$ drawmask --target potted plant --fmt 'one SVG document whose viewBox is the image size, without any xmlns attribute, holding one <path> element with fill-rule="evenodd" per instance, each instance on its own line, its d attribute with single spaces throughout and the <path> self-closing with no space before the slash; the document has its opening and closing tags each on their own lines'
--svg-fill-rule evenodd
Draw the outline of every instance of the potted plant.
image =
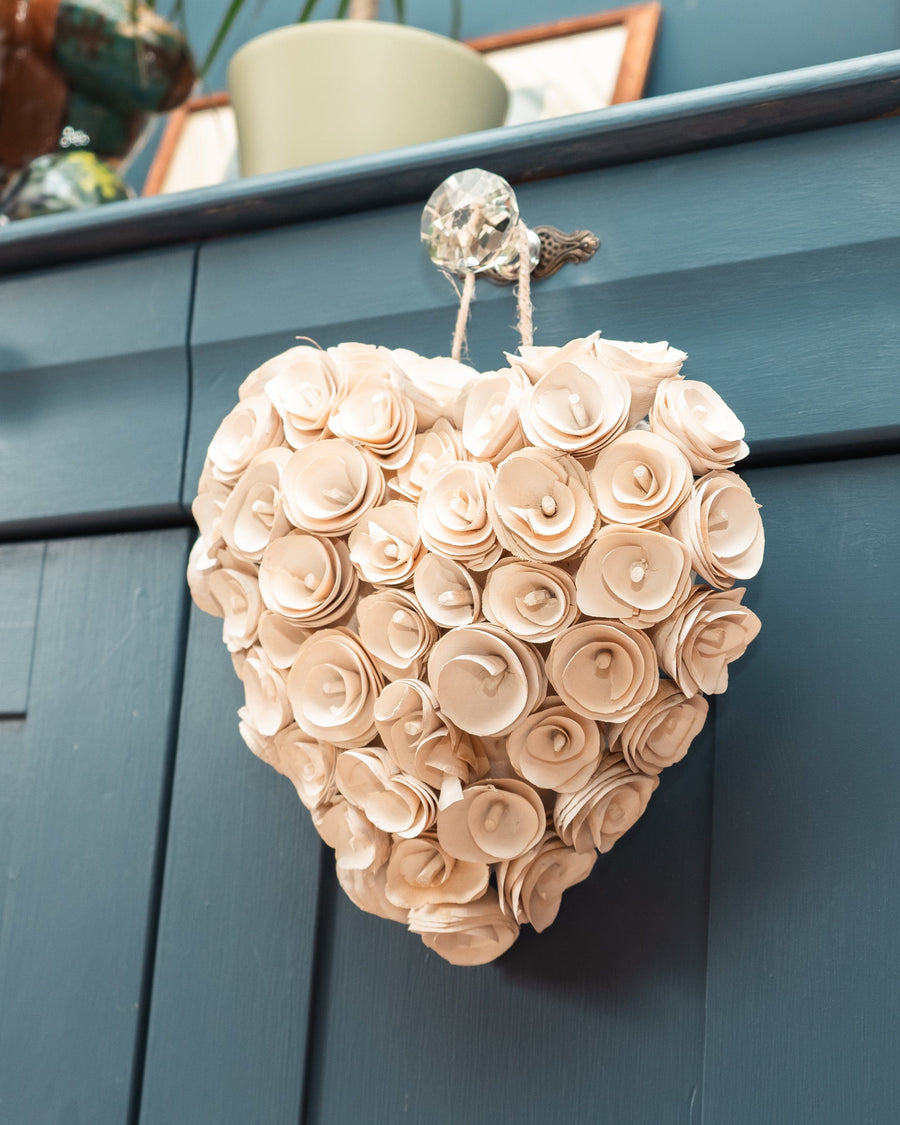
<svg viewBox="0 0 900 1125">
<path fill-rule="evenodd" d="M 229 64 L 228 81 L 237 124 L 241 170 L 246 175 L 266 173 L 419 143 L 502 125 L 509 96 L 504 82 L 479 54 L 456 40 L 404 25 L 404 0 L 395 0 L 396 23 L 377 21 L 378 0 L 340 0 L 335 20 L 309 21 L 319 0 L 307 0 L 296 24 L 265 33 L 240 47 Z M 232 0 L 204 63 L 204 70 L 223 41 L 244 0 Z"/>
</svg>

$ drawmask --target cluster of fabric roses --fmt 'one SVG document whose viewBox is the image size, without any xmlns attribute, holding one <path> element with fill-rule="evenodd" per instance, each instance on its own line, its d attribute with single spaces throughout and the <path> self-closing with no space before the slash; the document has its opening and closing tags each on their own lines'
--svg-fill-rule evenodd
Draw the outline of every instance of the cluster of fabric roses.
<svg viewBox="0 0 900 1125">
<path fill-rule="evenodd" d="M 188 570 L 197 606 L 224 619 L 223 636 L 246 692 L 239 728 L 251 750 L 291 780 L 322 838 L 335 850 L 338 880 L 363 910 L 405 923 L 441 956 L 456 964 L 484 964 L 508 950 L 526 921 L 539 931 L 554 922 L 564 890 L 588 877 L 593 865 L 642 816 L 663 768 L 681 759 L 706 719 L 706 695 L 726 690 L 729 666 L 760 629 L 735 583 L 754 576 L 763 560 L 763 532 L 757 505 L 744 481 L 729 469 L 747 452 L 739 419 L 708 385 L 679 376 L 685 354 L 667 346 L 605 341 L 598 334 L 558 347 L 522 347 L 501 371 L 482 373 L 453 360 L 360 344 L 293 348 L 252 372 L 212 441 L 193 510 L 200 532 Z"/>
</svg>

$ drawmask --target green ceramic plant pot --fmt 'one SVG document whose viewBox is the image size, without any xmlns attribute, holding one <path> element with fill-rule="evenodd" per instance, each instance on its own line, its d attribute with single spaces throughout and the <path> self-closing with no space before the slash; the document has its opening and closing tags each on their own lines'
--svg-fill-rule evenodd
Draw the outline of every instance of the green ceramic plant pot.
<svg viewBox="0 0 900 1125">
<path fill-rule="evenodd" d="M 508 92 L 502 80 L 477 52 L 455 41 L 419 29 L 373 21 L 320 21 L 280 28 L 248 42 L 234 56 L 229 67 L 229 85 L 237 123 L 241 169 L 244 175 L 272 172 L 440 139 L 502 125 L 507 110 Z"/>
</svg>

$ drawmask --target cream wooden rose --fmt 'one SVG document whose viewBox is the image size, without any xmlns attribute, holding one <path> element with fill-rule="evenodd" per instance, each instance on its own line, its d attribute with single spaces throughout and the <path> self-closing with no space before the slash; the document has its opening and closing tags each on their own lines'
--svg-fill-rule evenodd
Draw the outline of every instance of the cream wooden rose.
<svg viewBox="0 0 900 1125">
<path fill-rule="evenodd" d="M 748 452 L 740 422 L 710 386 L 681 377 L 685 354 L 667 345 L 607 341 L 596 332 L 558 347 L 523 346 L 504 369 L 483 373 L 453 360 L 359 343 L 292 347 L 251 372 L 212 441 L 192 508 L 200 533 L 187 565 L 190 591 L 199 608 L 223 620 L 223 638 L 246 693 L 238 728 L 250 751 L 289 779 L 335 859 L 339 885 L 360 909 L 407 926 L 435 954 L 456 965 L 484 964 L 509 950 L 525 924 L 540 932 L 555 921 L 565 889 L 587 878 L 595 864 L 643 814 L 664 770 L 684 756 L 708 716 L 707 696 L 726 690 L 729 669 L 761 627 L 734 584 L 752 578 L 762 562 L 763 533 L 756 500 L 731 466 Z"/>
</svg>

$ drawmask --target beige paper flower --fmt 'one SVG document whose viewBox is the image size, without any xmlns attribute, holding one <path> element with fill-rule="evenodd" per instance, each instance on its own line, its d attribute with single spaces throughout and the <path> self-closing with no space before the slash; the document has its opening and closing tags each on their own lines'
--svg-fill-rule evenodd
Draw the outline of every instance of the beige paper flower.
<svg viewBox="0 0 900 1125">
<path fill-rule="evenodd" d="M 595 721 L 573 712 L 556 697 L 549 697 L 541 708 L 528 716 L 508 735 L 506 749 L 510 763 L 520 776 L 539 788 L 571 793 L 583 786 L 594 772 L 604 747 L 601 729 Z"/>
<path fill-rule="evenodd" d="M 336 750 L 331 744 L 309 739 L 294 722 L 275 735 L 274 740 L 278 755 L 278 768 L 293 784 L 301 801 L 307 809 L 312 810 L 334 802 L 336 793 L 335 776 Z"/>
<path fill-rule="evenodd" d="M 545 697 L 546 678 L 541 657 L 532 647 L 494 626 L 480 624 L 452 630 L 440 638 L 432 650 L 428 662 L 428 678 L 442 711 L 461 729 L 475 735 L 501 735 L 507 733 Z"/>
<path fill-rule="evenodd" d="M 335 772 L 335 781 L 338 789 L 350 803 L 360 808 L 374 825 L 384 831 L 408 838 L 416 837 L 433 825 L 437 809 L 437 798 L 429 787 L 414 777 L 400 772 L 385 750 L 375 747 L 369 747 L 363 750 L 345 750 L 338 757 Z"/>
<path fill-rule="evenodd" d="M 453 628 L 473 623 L 479 616 L 481 605 L 481 591 L 470 572 L 464 567 L 450 559 L 427 552 L 415 570 L 413 578 L 414 592 L 425 613 L 437 624 L 444 628 Z"/>
<path fill-rule="evenodd" d="M 280 447 L 263 451 L 255 457 L 237 482 L 223 507 L 220 519 L 221 535 L 229 548 L 237 557 L 257 563 L 270 542 L 288 532 L 290 525 L 282 507 L 280 480 L 281 472 L 290 456 L 290 451 Z"/>
<path fill-rule="evenodd" d="M 355 342 L 346 342 L 327 349 L 327 356 L 339 371 L 341 380 L 345 388 L 353 388 L 363 383 L 374 379 L 389 382 L 396 371 L 392 351 L 386 347 Z"/>
<path fill-rule="evenodd" d="M 521 639 L 537 644 L 549 641 L 567 629 L 578 617 L 575 582 L 563 571 L 549 564 L 508 558 L 500 561 L 489 573 L 483 595 L 483 609 L 486 618 Z"/>
<path fill-rule="evenodd" d="M 697 694 L 688 700 L 671 680 L 662 680 L 655 696 L 642 707 L 638 713 L 625 723 L 609 727 L 610 747 L 621 752 L 625 761 L 634 772 L 654 775 L 683 758 L 693 740 L 705 723 L 708 711 L 708 702 Z"/>
<path fill-rule="evenodd" d="M 519 926 L 501 911 L 496 891 L 490 888 L 475 902 L 459 904 L 426 904 L 409 912 L 409 930 L 420 935 L 425 945 L 451 964 L 465 966 L 482 965 L 494 960 L 510 948 L 518 936 Z"/>
<path fill-rule="evenodd" d="M 219 608 L 215 615 L 223 618 L 223 641 L 230 652 L 234 653 L 249 648 L 256 641 L 259 618 L 263 605 L 258 582 L 256 575 L 235 569 L 221 567 L 210 573 L 206 587 L 209 597 Z"/>
<path fill-rule="evenodd" d="M 274 666 L 283 670 L 289 669 L 295 660 L 301 644 L 310 637 L 310 631 L 293 621 L 288 620 L 280 614 L 265 610 L 260 615 L 258 629 L 258 641 Z"/>
<path fill-rule="evenodd" d="M 330 431 L 337 437 L 363 446 L 384 469 L 398 469 L 411 459 L 416 430 L 416 416 L 411 401 L 383 380 L 369 378 L 351 389 L 331 415 L 328 424 Z"/>
<path fill-rule="evenodd" d="M 342 747 L 364 746 L 375 735 L 374 716 L 374 701 L 383 686 L 382 678 L 356 635 L 343 628 L 319 630 L 302 644 L 287 679 L 287 690 L 294 716 L 300 728 L 313 738 Z"/>
<path fill-rule="evenodd" d="M 701 577 L 717 588 L 724 589 L 733 586 L 735 580 L 745 581 L 755 576 L 761 566 L 764 552 L 764 530 L 759 514 L 759 507 L 745 482 L 735 473 L 724 470 L 707 473 L 697 481 L 690 497 L 672 519 L 670 526 L 672 532 L 689 549 L 694 568 Z"/>
<path fill-rule="evenodd" d="M 402 677 L 417 679 L 423 669 L 425 657 L 437 639 L 438 631 L 432 622 L 426 617 L 417 601 L 412 595 L 400 590 L 381 590 L 360 600 L 357 606 L 358 630 L 361 641 L 383 675 L 391 681 Z"/>
<path fill-rule="evenodd" d="M 607 522 L 631 525 L 650 525 L 669 518 L 690 494 L 693 479 L 688 461 L 679 448 L 664 438 L 647 431 L 635 430 L 621 435 L 600 452 L 591 474 L 600 513 Z"/>
<path fill-rule="evenodd" d="M 663 381 L 658 387 L 649 418 L 651 429 L 680 447 L 686 456 L 694 473 L 698 475 L 712 470 L 729 468 L 749 453 L 744 439 L 744 427 L 738 418 L 717 393 L 704 382 L 678 378 Z"/>
<path fill-rule="evenodd" d="M 313 824 L 323 841 L 334 850 L 338 872 L 344 871 L 378 871 L 388 860 L 391 850 L 391 839 L 389 834 L 379 829 L 369 821 L 361 809 L 341 797 L 329 806 L 323 806 L 312 811 Z"/>
<path fill-rule="evenodd" d="M 214 475 L 212 462 L 207 457 L 198 485 L 198 492 L 191 506 L 192 514 L 202 536 L 210 543 L 214 543 L 221 538 L 221 519 L 224 508 L 233 490 L 233 483 L 220 480 Z"/>
<path fill-rule="evenodd" d="M 690 558 L 683 544 L 669 535 L 639 527 L 611 524 L 602 528 L 579 567 L 575 580 L 578 606 L 585 615 L 601 618 L 617 618 L 637 628 L 644 628 L 665 619 L 688 594 L 691 586 Z"/>
<path fill-rule="evenodd" d="M 741 603 L 744 587 L 718 592 L 704 586 L 696 586 L 687 600 L 670 619 L 662 623 L 652 631 L 652 639 L 662 668 L 678 685 L 688 699 L 698 693 L 719 694 L 726 690 L 728 682 L 728 664 L 739 658 L 759 632 L 761 624 L 757 616 Z"/>
<path fill-rule="evenodd" d="M 263 735 L 254 725 L 248 708 L 244 706 L 237 711 L 239 721 L 238 727 L 241 738 L 254 755 L 280 773 L 281 772 L 280 757 L 275 738 L 271 736 Z"/>
<path fill-rule="evenodd" d="M 466 784 L 480 773 L 480 762 L 473 746 L 457 727 L 440 711 L 436 698 L 427 685 L 416 679 L 402 679 L 386 685 L 375 702 L 374 715 L 378 733 L 391 757 L 400 770 L 415 777 L 442 792 L 442 806 L 448 797 L 461 795 L 460 783 Z M 457 787 L 448 787 L 448 778 L 457 780 Z"/>
<path fill-rule="evenodd" d="M 463 442 L 468 453 L 476 459 L 497 462 L 527 444 L 519 419 L 527 379 L 519 370 L 511 369 L 484 374 L 470 389 L 466 403 L 462 428 Z"/>
<path fill-rule="evenodd" d="M 244 686 L 248 722 L 264 736 L 274 736 L 291 721 L 291 709 L 282 672 L 274 666 L 259 646 L 254 646 L 245 653 L 237 654 L 233 659 L 236 671 Z"/>
<path fill-rule="evenodd" d="M 633 773 L 619 754 L 610 754 L 603 759 L 599 770 L 584 788 L 572 794 L 561 794 L 557 799 L 553 815 L 556 829 L 563 842 L 572 845 L 578 852 L 590 852 L 594 847 L 602 854 L 608 852 L 627 830 L 633 826 L 646 809 L 648 802 L 659 782 L 659 777 Z"/>
<path fill-rule="evenodd" d="M 234 483 L 258 453 L 280 444 L 283 436 L 281 421 L 270 400 L 263 393 L 243 399 L 222 421 L 209 446 L 208 453 L 212 475 L 221 481 Z"/>
<path fill-rule="evenodd" d="M 283 501 L 288 518 L 298 528 L 328 537 L 343 536 L 373 507 L 380 503 L 384 493 L 385 483 L 382 471 L 370 454 L 342 440 L 322 440 L 298 450 L 291 456 L 282 473 Z"/>
<path fill-rule="evenodd" d="M 433 470 L 451 461 L 466 460 L 466 455 L 461 433 L 444 418 L 439 418 L 431 428 L 415 437 L 412 454 L 409 462 L 398 470 L 390 482 L 390 487 L 412 501 L 418 501 L 426 479 Z"/>
<path fill-rule="evenodd" d="M 216 617 L 223 617 L 222 605 L 211 595 L 209 588 L 210 579 L 219 567 L 213 543 L 201 535 L 194 543 L 189 556 L 187 571 L 187 580 L 193 601 L 202 611 Z"/>
<path fill-rule="evenodd" d="M 502 551 L 488 514 L 488 497 L 495 484 L 493 471 L 488 464 L 461 461 L 448 463 L 434 470 L 425 481 L 419 502 L 420 537 L 428 550 L 453 560 L 475 571 L 487 570 L 496 562 Z"/>
<path fill-rule="evenodd" d="M 354 869 L 338 866 L 336 872 L 338 881 L 346 895 L 359 909 L 385 919 L 407 924 L 409 911 L 392 903 L 386 896 L 386 887 L 387 867 L 383 865 L 376 870 L 368 869 Z"/>
<path fill-rule="evenodd" d="M 296 530 L 274 541 L 265 550 L 259 570 L 259 587 L 266 608 L 305 628 L 311 628 L 331 624 L 349 616 L 353 612 L 358 584 L 345 542 L 322 539 Z"/>
<path fill-rule="evenodd" d="M 540 378 L 559 365 L 571 362 L 578 363 L 587 358 L 595 357 L 596 352 L 595 345 L 600 335 L 599 330 L 584 338 L 577 338 L 560 347 L 548 346 L 521 345 L 516 355 L 505 353 L 510 365 L 521 370 L 532 383 L 537 383 Z"/>
<path fill-rule="evenodd" d="M 627 381 L 618 373 L 604 370 L 593 357 L 586 357 L 576 362 L 563 362 L 552 368 L 526 391 L 522 405 L 522 426 L 528 438 L 534 445 L 567 453 L 580 458 L 590 458 L 626 428 L 632 396 Z"/>
<path fill-rule="evenodd" d="M 629 418 L 629 426 L 633 425 L 646 416 L 653 403 L 657 388 L 664 380 L 676 377 L 687 355 L 663 341 L 655 343 L 641 343 L 605 340 L 599 337 L 595 343 L 595 353 L 607 369 L 622 374 L 627 380 L 631 388 L 632 402 Z"/>
<path fill-rule="evenodd" d="M 371 584 L 396 586 L 411 584 L 413 572 L 426 552 L 420 537 L 419 520 L 416 505 L 407 501 L 391 501 L 386 504 L 370 509 L 360 520 L 351 533 L 348 541 L 351 561 L 362 578 Z"/>
<path fill-rule="evenodd" d="M 597 521 L 597 513 L 588 476 L 576 460 L 567 456 L 529 447 L 514 453 L 501 463 L 497 470 L 495 485 L 490 495 L 490 517 L 500 543 L 519 558 L 548 562 L 563 560 L 578 552 L 592 537 Z"/>
<path fill-rule="evenodd" d="M 547 674 L 557 693 L 569 708 L 588 718 L 622 723 L 632 716 L 655 694 L 659 679 L 654 649 L 645 633 L 626 625 L 609 622 L 587 621 L 573 627 L 554 641 L 547 659 Z"/>
<path fill-rule="evenodd" d="M 425 429 L 434 425 L 439 418 L 446 418 L 457 429 L 461 428 L 466 396 L 471 386 L 481 376 L 472 368 L 448 357 L 426 358 L 405 349 L 395 349 L 393 353 L 394 369 L 391 379 L 394 386 L 411 401 L 415 409 L 419 429 Z"/>
<path fill-rule="evenodd" d="M 414 839 L 397 840 L 386 868 L 386 898 L 397 906 L 409 909 L 429 904 L 470 902 L 480 897 L 487 889 L 490 871 L 487 863 L 458 861 L 444 852 L 434 835 L 429 833 Z"/>
<path fill-rule="evenodd" d="M 265 392 L 281 418 L 286 442 L 295 450 L 321 437 L 326 428 L 330 414 L 339 402 L 345 391 L 345 385 L 339 370 L 324 350 L 308 346 L 296 346 L 268 362 L 276 366 L 265 386 Z"/>
<path fill-rule="evenodd" d="M 556 920 L 564 891 L 586 879 L 592 871 L 596 858 L 595 851 L 580 853 L 562 842 L 555 833 L 548 831 L 540 842 L 525 855 L 497 865 L 497 882 L 501 909 L 508 909 L 518 923 L 530 923 L 537 932 L 543 932 Z"/>
<path fill-rule="evenodd" d="M 496 779 L 471 785 L 463 791 L 462 799 L 438 811 L 437 834 L 441 846 L 447 854 L 464 861 L 492 863 L 511 859 L 524 854 L 542 838 L 546 825 L 546 814 L 540 797 L 531 786 L 517 779 Z"/>
</svg>

